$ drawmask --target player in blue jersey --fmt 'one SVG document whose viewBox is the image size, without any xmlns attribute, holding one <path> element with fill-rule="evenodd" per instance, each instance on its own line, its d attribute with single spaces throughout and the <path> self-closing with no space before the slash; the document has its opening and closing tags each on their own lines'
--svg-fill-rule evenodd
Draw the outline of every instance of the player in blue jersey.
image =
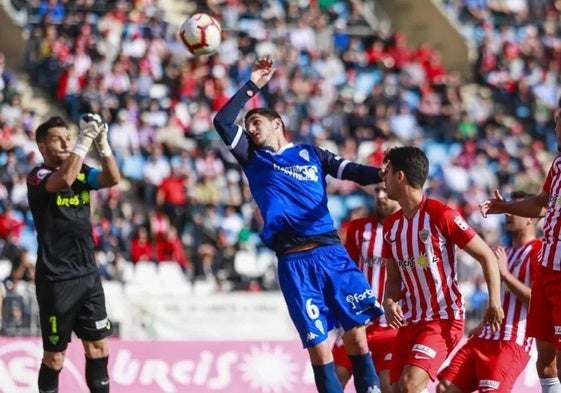
<svg viewBox="0 0 561 393">
<path fill-rule="evenodd" d="M 295 145 L 286 139 L 284 124 L 280 115 L 273 110 L 266 108 L 253 109 L 247 112 L 244 119 L 245 129 L 236 124 L 236 119 L 246 103 L 268 83 L 275 71 L 271 58 L 261 58 L 255 62 L 248 82 L 235 93 L 214 118 L 214 124 L 222 139 L 242 167 L 247 177 L 251 191 L 264 219 L 264 225 L 261 235 L 263 243 L 277 253 L 279 283 L 291 317 L 309 354 L 318 392 L 344 392 L 337 378 L 328 336 L 329 331 L 340 326 L 344 329 L 343 343 L 352 363 L 355 387 L 358 393 L 379 393 L 378 381 L 369 351 L 364 325 L 379 317 L 383 312 L 365 277 L 358 269 L 342 245 L 328 210 L 325 178 L 328 174 L 339 179 L 351 180 L 363 185 L 381 182 L 380 169 L 351 162 L 318 147 L 306 144 Z"/>
</svg>

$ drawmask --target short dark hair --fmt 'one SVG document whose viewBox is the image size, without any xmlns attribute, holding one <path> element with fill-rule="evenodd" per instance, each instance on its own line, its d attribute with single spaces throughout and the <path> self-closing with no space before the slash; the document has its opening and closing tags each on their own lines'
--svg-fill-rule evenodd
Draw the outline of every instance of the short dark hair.
<svg viewBox="0 0 561 393">
<path fill-rule="evenodd" d="M 394 147 L 385 152 L 384 163 L 391 163 L 392 167 L 394 171 L 402 171 L 410 185 L 416 188 L 422 188 L 427 179 L 429 166 L 428 158 L 420 148 L 412 146 L 405 146 L 401 147 Z"/>
<path fill-rule="evenodd" d="M 247 127 L 247 121 L 251 116 L 256 115 L 260 115 L 270 120 L 278 119 L 281 121 L 283 132 L 285 129 L 285 125 L 279 113 L 272 109 L 264 107 L 265 108 L 254 108 L 247 112 L 244 118 L 244 124 L 246 124 L 246 129 Z"/>
<path fill-rule="evenodd" d="M 62 117 L 58 116 L 54 116 L 49 118 L 49 119 L 38 126 L 35 137 L 37 143 L 41 142 L 45 140 L 50 129 L 58 127 L 69 128 L 68 124 Z"/>
</svg>

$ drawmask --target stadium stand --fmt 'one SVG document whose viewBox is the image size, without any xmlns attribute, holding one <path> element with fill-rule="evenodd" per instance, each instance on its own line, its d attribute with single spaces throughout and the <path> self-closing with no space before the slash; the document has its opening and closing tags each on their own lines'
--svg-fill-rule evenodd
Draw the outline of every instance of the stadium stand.
<svg viewBox="0 0 561 393">
<path fill-rule="evenodd" d="M 36 163 L 39 155 L 32 148 L 33 129 L 48 114 L 58 110 L 74 121 L 78 113 L 90 110 L 99 112 L 110 125 L 110 138 L 125 178 L 116 191 L 96 194 L 94 226 L 101 269 L 107 270 L 106 279 L 124 283 L 122 293 L 159 290 L 154 278 L 171 285 L 170 277 L 178 278 L 178 269 L 152 255 L 148 262 L 132 262 L 131 245 L 140 227 L 148 227 L 149 241 L 155 247 L 171 224 L 176 227 L 187 257 L 176 285 L 180 293 L 209 294 L 218 291 L 277 290 L 269 266 L 275 265 L 258 239 L 261 218 L 252 202 L 242 173 L 219 141 L 211 125 L 212 114 L 247 76 L 254 55 L 271 54 L 279 65 L 277 78 L 255 105 L 266 103 L 283 113 L 293 141 L 318 143 L 350 159 L 378 165 L 387 146 L 413 143 L 424 148 L 432 162 L 431 179 L 427 192 L 457 207 L 489 243 L 506 240 L 500 230 L 500 218 L 481 220 L 476 206 L 497 187 L 506 193 L 516 187 L 536 192 L 556 147 L 551 137 L 552 113 L 559 92 L 557 31 L 559 11 L 551 1 L 543 10 L 519 11 L 506 15 L 491 9 L 483 19 L 474 18 L 466 2 L 439 1 L 451 24 L 460 21 L 465 39 L 478 48 L 479 57 L 473 65 L 475 80 L 466 80 L 457 70 L 445 68 L 441 53 L 428 41 L 412 47 L 404 33 L 394 30 L 378 1 L 322 1 L 318 2 L 258 1 L 199 2 L 105 1 L 51 1 L 55 8 L 46 7 L 46 2 L 15 0 L 3 6 L 20 26 L 26 44 L 21 60 L 25 73 L 5 67 L 0 53 L 0 177 L 6 174 L 13 181 L 0 184 L 0 214 L 5 214 L 11 204 L 19 226 L 17 245 L 32 255 L 35 251 L 32 223 L 24 201 L 18 198 L 17 179 L 7 172 L 8 155 L 14 153 L 21 167 Z M 224 39 L 215 57 L 190 58 L 174 37 L 177 25 L 187 13 L 202 9 L 218 16 L 224 29 Z M 357 186 L 329 178 L 330 204 L 336 224 L 343 225 L 360 205 L 371 207 L 368 196 Z M 176 169 L 186 198 L 178 211 L 157 198 L 162 184 Z M 480 273 L 469 256 L 461 254 L 458 268 L 466 295 L 473 292 Z M 41 91 L 51 102 L 30 100 Z M 227 210 L 234 210 L 235 219 L 225 220 Z M 544 23 L 536 23 L 539 14 L 544 16 Z M 112 293 L 121 291 L 112 282 Z"/>
</svg>

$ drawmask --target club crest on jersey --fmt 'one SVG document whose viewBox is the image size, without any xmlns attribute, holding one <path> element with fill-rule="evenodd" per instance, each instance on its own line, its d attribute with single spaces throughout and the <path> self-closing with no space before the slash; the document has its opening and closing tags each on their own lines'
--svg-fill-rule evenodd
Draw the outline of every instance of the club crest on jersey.
<svg viewBox="0 0 561 393">
<path fill-rule="evenodd" d="M 428 241 L 430 234 L 430 233 L 427 229 L 423 229 L 419 231 L 419 237 L 422 242 L 425 243 Z"/>
<path fill-rule="evenodd" d="M 309 153 L 308 150 L 301 150 L 298 155 L 308 162 L 310 161 Z"/>
</svg>

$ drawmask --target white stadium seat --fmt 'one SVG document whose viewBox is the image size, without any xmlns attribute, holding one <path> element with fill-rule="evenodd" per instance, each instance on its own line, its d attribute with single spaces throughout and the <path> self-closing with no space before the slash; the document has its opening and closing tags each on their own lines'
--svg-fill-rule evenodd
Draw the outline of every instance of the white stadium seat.
<svg viewBox="0 0 561 393">
<path fill-rule="evenodd" d="M 175 293 L 179 295 L 189 293 L 191 292 L 191 286 L 179 264 L 174 261 L 165 261 L 158 264 L 158 279 L 160 287 L 163 291 Z"/>
<path fill-rule="evenodd" d="M 12 264 L 10 260 L 6 259 L 0 259 L 0 281 L 4 281 L 7 277 L 8 278 L 11 273 L 12 268 Z"/>
<path fill-rule="evenodd" d="M 157 279 L 158 275 L 156 263 L 151 261 L 138 261 L 134 266 L 134 274 L 132 278 L 131 283 L 137 285 L 142 285 L 151 286 L 158 285 Z"/>
</svg>

